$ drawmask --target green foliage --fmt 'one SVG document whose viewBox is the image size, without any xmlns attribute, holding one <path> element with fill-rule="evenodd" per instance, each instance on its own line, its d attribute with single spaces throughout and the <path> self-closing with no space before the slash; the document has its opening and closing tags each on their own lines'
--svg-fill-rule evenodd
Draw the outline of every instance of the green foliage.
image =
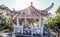
<svg viewBox="0 0 60 37">
<path fill-rule="evenodd" d="M 60 25 L 60 17 L 58 16 L 56 16 L 56 17 L 51 20 L 53 21 L 48 22 L 47 26 L 50 27 L 51 27 L 55 26 Z M 59 6 L 56 12 L 58 14 L 60 14 L 60 6 Z"/>
<path fill-rule="evenodd" d="M 2 28 L 7 24 L 6 19 L 7 18 L 4 18 L 0 17 L 0 30 Z"/>
<path fill-rule="evenodd" d="M 56 12 L 56 13 L 60 14 L 60 6 L 59 6 Z"/>
<path fill-rule="evenodd" d="M 48 25 L 46 26 L 51 27 L 56 26 L 60 24 L 60 17 L 58 16 L 56 16 L 56 17 L 51 20 L 53 21 L 48 22 Z"/>
</svg>

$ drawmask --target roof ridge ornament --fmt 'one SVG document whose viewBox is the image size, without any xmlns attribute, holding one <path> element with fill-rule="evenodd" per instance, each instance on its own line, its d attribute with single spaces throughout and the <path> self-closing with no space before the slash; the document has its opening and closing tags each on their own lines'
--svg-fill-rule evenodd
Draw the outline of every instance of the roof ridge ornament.
<svg viewBox="0 0 60 37">
<path fill-rule="evenodd" d="M 44 10 L 47 12 L 51 9 L 53 8 L 54 4 L 53 2 L 51 5 L 52 6 L 50 6 Z"/>
<path fill-rule="evenodd" d="M 33 2 L 31 2 L 31 5 L 33 5 Z"/>
</svg>

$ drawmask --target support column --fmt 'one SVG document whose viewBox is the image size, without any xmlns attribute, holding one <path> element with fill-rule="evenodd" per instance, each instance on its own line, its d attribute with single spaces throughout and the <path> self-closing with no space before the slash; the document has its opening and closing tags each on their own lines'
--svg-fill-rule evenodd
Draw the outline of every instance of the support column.
<svg viewBox="0 0 60 37">
<path fill-rule="evenodd" d="M 15 34 L 15 28 L 14 26 L 14 31 L 13 31 Z"/>
<path fill-rule="evenodd" d="M 39 24 L 41 35 L 42 37 L 43 35 L 43 31 L 44 25 L 43 24 L 42 15 L 39 15 Z"/>
<path fill-rule="evenodd" d="M 39 16 L 39 27 L 41 27 L 41 18 Z"/>
<path fill-rule="evenodd" d="M 17 26 L 19 26 L 19 18 L 17 16 Z"/>
</svg>

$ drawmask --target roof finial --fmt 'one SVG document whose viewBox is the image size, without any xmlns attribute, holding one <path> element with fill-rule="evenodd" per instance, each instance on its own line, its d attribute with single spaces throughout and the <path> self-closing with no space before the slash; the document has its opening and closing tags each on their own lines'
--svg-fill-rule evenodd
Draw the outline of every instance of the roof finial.
<svg viewBox="0 0 60 37">
<path fill-rule="evenodd" d="M 31 2 L 31 6 L 33 3 L 34 2 Z"/>
</svg>

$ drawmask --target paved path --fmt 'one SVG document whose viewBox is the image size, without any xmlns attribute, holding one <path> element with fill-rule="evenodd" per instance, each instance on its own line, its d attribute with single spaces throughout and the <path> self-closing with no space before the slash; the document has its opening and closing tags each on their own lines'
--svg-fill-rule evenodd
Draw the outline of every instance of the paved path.
<svg viewBox="0 0 60 37">
<path fill-rule="evenodd" d="M 26 35 L 22 36 L 24 35 L 15 36 L 13 33 L 12 37 L 41 37 L 43 36 L 29 36 L 31 35 L 25 36 Z M 0 33 L 0 35 L 4 35 L 3 36 L 3 37 L 7 37 L 6 33 Z M 50 37 L 55 37 L 52 35 L 50 35 Z M 46 36 L 45 36 L 44 37 L 48 37 Z M 1 37 L 2 36 L 0 36 L 0 37 Z"/>
<path fill-rule="evenodd" d="M 15 36 L 13 33 L 12 37 L 43 37 L 41 36 L 35 36 L 27 35 L 28 36 L 24 35 Z M 0 37 L 3 36 L 3 37 L 7 37 L 7 34 L 9 33 L 6 33 L 0 32 Z M 50 34 L 50 37 L 56 37 L 54 35 Z M 43 36 L 46 37 L 48 36 Z"/>
</svg>

